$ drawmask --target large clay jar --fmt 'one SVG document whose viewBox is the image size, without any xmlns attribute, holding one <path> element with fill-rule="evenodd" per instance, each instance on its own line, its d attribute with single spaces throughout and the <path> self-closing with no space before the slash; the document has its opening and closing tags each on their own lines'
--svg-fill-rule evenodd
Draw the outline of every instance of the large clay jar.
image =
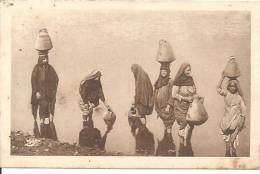
<svg viewBox="0 0 260 174">
<path fill-rule="evenodd" d="M 156 60 L 161 63 L 167 63 L 165 62 L 169 63 L 174 61 L 175 59 L 171 45 L 165 40 L 160 40 L 159 43 L 159 48 L 157 53 Z"/>
<path fill-rule="evenodd" d="M 36 39 L 35 45 L 35 49 L 38 51 L 44 51 L 52 49 L 53 47 L 51 40 L 47 31 L 47 29 L 43 28 L 44 29 L 40 29 L 38 35 Z"/>
<path fill-rule="evenodd" d="M 229 78 L 234 79 L 240 76 L 241 74 L 240 70 L 238 66 L 238 64 L 235 59 L 235 58 L 232 57 L 228 62 L 223 72 L 224 76 L 228 77 Z"/>
<path fill-rule="evenodd" d="M 200 125 L 204 123 L 208 120 L 208 115 L 205 108 L 203 102 L 204 104 L 204 99 L 201 97 L 195 97 L 189 108 L 186 119 L 190 124 L 196 125 Z"/>
<path fill-rule="evenodd" d="M 116 117 L 115 113 L 111 110 L 108 110 L 104 113 L 103 118 L 105 123 L 111 130 L 115 122 L 116 118 Z"/>
</svg>

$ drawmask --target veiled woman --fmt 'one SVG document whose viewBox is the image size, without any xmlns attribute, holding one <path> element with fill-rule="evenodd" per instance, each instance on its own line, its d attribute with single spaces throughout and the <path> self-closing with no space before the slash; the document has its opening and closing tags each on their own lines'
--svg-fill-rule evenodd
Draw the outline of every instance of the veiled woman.
<svg viewBox="0 0 260 174">
<path fill-rule="evenodd" d="M 55 70 L 49 63 L 48 52 L 44 51 L 40 51 L 39 54 L 38 62 L 35 66 L 32 73 L 31 77 L 32 93 L 31 100 L 32 108 L 32 112 L 34 119 L 35 123 L 34 135 L 38 137 L 37 124 L 36 120 L 39 113 L 41 125 L 40 123 L 40 137 L 45 138 L 49 138 L 57 140 L 57 136 L 56 131 L 54 125 L 54 116 L 56 99 L 56 95 L 59 79 L 57 74 Z"/>
<path fill-rule="evenodd" d="M 172 108 L 169 103 L 171 97 L 172 91 L 173 81 L 170 77 L 170 64 L 162 64 L 160 68 L 160 74 L 157 80 L 154 85 L 154 95 L 155 105 L 155 109 L 158 115 L 162 120 L 165 126 L 165 129 L 169 132 L 167 133 L 171 133 L 172 126 L 175 120 L 172 110 Z"/>
<path fill-rule="evenodd" d="M 192 103 L 194 95 L 196 94 L 196 88 L 193 79 L 191 75 L 191 67 L 189 63 L 183 63 L 177 73 L 173 83 L 172 96 L 172 101 L 169 103 L 173 106 L 173 110 L 175 118 L 179 126 L 179 131 L 178 133 L 180 141 L 179 152 L 179 156 L 193 156 L 193 152 L 191 144 L 191 137 L 194 126 L 189 124 L 188 123 L 186 119 L 187 113 L 191 103 Z"/>
<path fill-rule="evenodd" d="M 138 114 L 141 118 L 142 123 L 145 124 L 146 116 L 152 114 L 154 102 L 153 101 L 153 88 L 152 84 L 148 75 L 139 64 L 133 64 L 131 67 L 131 69 L 134 75 L 135 81 L 135 93 L 133 105 L 137 110 Z"/>
<path fill-rule="evenodd" d="M 79 92 L 81 97 L 80 98 L 79 105 L 82 112 L 83 118 L 83 122 L 90 120 L 92 120 L 93 108 L 97 107 L 99 104 L 99 100 L 101 100 L 107 108 L 108 109 L 110 108 L 108 104 L 106 103 L 102 87 L 100 79 L 101 77 L 101 72 L 96 70 L 94 70 L 82 80 L 80 84 Z"/>
</svg>

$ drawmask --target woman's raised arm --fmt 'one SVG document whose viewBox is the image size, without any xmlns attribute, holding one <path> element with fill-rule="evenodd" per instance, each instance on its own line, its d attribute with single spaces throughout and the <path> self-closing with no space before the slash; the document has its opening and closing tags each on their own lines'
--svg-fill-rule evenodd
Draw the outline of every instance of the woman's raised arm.
<svg viewBox="0 0 260 174">
<path fill-rule="evenodd" d="M 225 96 L 226 96 L 226 92 L 223 90 L 222 89 L 222 84 L 224 80 L 225 77 L 223 73 L 222 74 L 221 79 L 219 81 L 217 85 L 217 91 L 220 95 Z"/>
</svg>

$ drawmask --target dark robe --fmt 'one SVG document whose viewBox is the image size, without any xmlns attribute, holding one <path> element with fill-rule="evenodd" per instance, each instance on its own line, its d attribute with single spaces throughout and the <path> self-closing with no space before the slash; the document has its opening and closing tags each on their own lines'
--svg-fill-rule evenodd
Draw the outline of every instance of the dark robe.
<svg viewBox="0 0 260 174">
<path fill-rule="evenodd" d="M 131 67 L 132 71 L 134 75 L 135 81 L 135 99 L 134 103 L 136 108 L 137 108 L 138 112 L 141 116 L 147 115 L 151 115 L 153 110 L 154 103 L 153 94 L 153 87 L 150 79 L 148 75 L 139 64 L 133 64 Z"/>
<path fill-rule="evenodd" d="M 89 103 L 93 103 L 96 106 L 100 105 L 99 104 L 99 99 L 102 99 L 100 100 L 105 101 L 105 99 L 102 87 L 100 80 L 97 80 L 91 79 L 86 81 L 80 85 L 80 92 L 79 90 L 82 99 L 85 104 Z"/>
<path fill-rule="evenodd" d="M 36 99 L 36 93 L 39 92 L 41 96 L 41 100 L 47 102 L 49 105 L 51 114 L 54 114 L 56 98 L 56 93 L 59 79 L 57 74 L 52 66 L 48 64 L 44 65 L 39 63 L 34 67 L 31 78 L 32 91 L 31 102 L 33 110 L 33 115 L 37 115 L 37 107 L 39 104 L 39 100 Z"/>
</svg>

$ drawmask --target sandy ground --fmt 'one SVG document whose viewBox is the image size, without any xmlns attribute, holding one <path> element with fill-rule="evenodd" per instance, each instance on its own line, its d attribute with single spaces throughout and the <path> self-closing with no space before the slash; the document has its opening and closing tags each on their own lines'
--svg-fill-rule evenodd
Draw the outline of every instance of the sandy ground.
<svg viewBox="0 0 260 174">
<path fill-rule="evenodd" d="M 36 138 L 28 134 L 21 131 L 12 131 L 11 134 L 10 138 L 11 142 L 11 153 L 12 155 L 33 156 L 98 156 L 103 155 L 101 156 L 110 155 L 123 155 L 116 152 L 110 153 L 112 152 L 106 153 L 105 151 L 95 147 L 89 148 L 91 147 L 81 147 L 76 144 L 71 144 L 58 141 L 55 141 L 51 139 L 40 138 Z"/>
</svg>

